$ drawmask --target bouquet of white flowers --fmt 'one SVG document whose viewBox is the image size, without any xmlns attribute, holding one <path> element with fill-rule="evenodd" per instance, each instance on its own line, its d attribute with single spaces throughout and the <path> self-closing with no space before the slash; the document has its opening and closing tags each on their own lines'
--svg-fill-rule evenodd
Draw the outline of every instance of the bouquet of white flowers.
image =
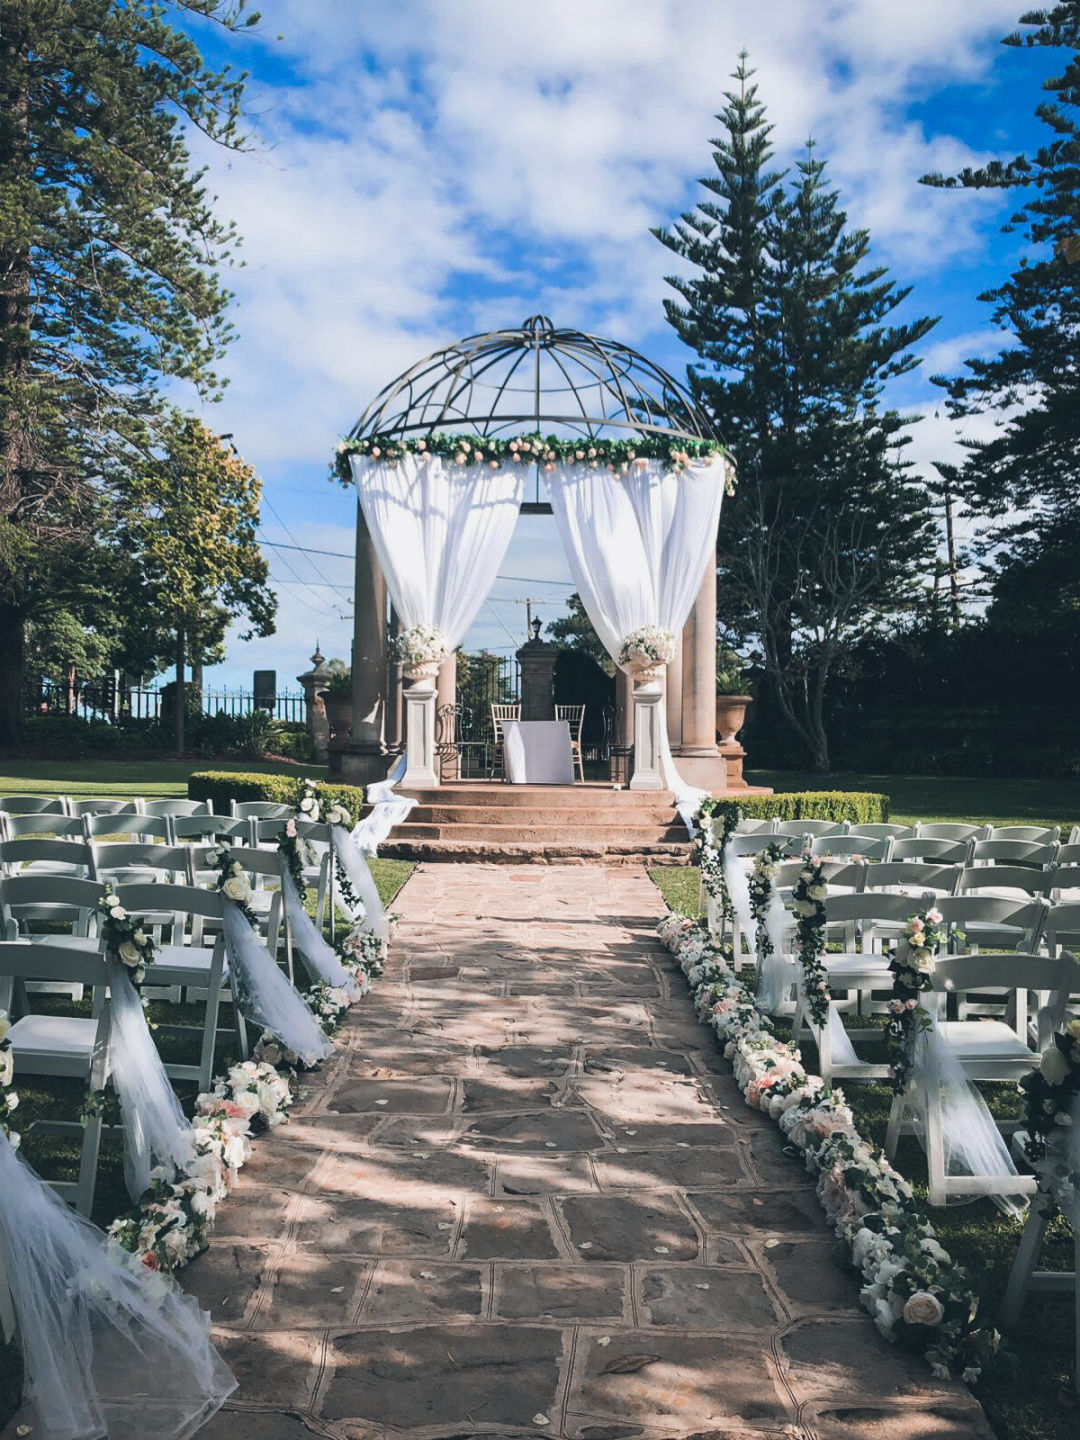
<svg viewBox="0 0 1080 1440">
<path fill-rule="evenodd" d="M 407 670 L 430 665 L 440 665 L 452 652 L 441 629 L 434 625 L 418 624 L 407 628 L 391 642 L 391 657 Z"/>
<path fill-rule="evenodd" d="M 671 630 L 661 626 L 643 626 L 632 631 L 622 640 L 617 661 L 621 667 L 633 671 L 647 670 L 667 665 L 675 658 L 677 641 L 675 635 Z"/>
</svg>

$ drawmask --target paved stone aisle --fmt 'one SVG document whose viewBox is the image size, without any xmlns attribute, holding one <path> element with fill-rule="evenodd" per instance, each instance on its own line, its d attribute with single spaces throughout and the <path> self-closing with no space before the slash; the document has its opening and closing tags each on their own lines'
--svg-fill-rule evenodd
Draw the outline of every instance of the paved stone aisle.
<svg viewBox="0 0 1080 1440">
<path fill-rule="evenodd" d="M 390 972 L 354 1014 L 346 1045 L 287 1127 L 263 1142 L 220 1215 L 213 1250 L 187 1271 L 187 1284 L 213 1310 L 221 1346 L 241 1382 L 233 1404 L 203 1432 L 208 1440 L 299 1440 L 311 1434 L 367 1440 L 462 1440 L 469 1435 L 565 1436 L 580 1440 L 787 1437 L 792 1440 L 976 1440 L 990 1435 L 977 1405 L 960 1386 L 932 1382 L 924 1365 L 886 1345 L 857 1306 L 855 1279 L 839 1269 L 807 1176 L 779 1147 L 774 1125 L 744 1107 L 710 1034 L 694 1020 L 682 976 L 651 935 L 662 901 L 643 871 L 622 867 L 422 866 L 396 902 L 402 914 Z"/>
</svg>

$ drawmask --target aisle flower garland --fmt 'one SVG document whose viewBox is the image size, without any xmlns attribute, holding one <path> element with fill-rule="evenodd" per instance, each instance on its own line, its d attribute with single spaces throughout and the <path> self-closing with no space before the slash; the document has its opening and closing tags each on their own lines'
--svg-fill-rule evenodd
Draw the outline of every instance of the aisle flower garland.
<svg viewBox="0 0 1080 1440">
<path fill-rule="evenodd" d="M 9 1035 L 11 1028 L 10 1018 L 6 1010 L 0 1009 L 0 1130 L 7 1138 L 13 1149 L 18 1149 L 21 1138 L 18 1132 L 13 1130 L 9 1124 L 10 1117 L 18 1107 L 19 1099 L 17 1092 L 11 1089 L 14 1076 L 14 1062 Z"/>
<path fill-rule="evenodd" d="M 826 947 L 826 912 L 827 884 L 822 873 L 822 856 L 811 856 L 808 852 L 803 855 L 803 863 L 793 890 L 793 911 L 795 918 L 795 948 L 803 971 L 803 987 L 808 1011 L 815 1026 L 821 1031 L 828 1024 L 831 1000 L 826 963 L 824 959 Z"/>
<path fill-rule="evenodd" d="M 708 896 L 713 901 L 721 921 L 719 945 L 728 963 L 734 963 L 733 928 L 735 917 L 734 907 L 723 873 L 724 851 L 736 829 L 739 816 L 728 806 L 719 811 L 721 821 L 720 834 L 716 834 L 714 824 L 715 812 L 706 803 L 701 806 L 694 817 L 695 827 L 692 862 L 699 865 L 702 883 Z"/>
<path fill-rule="evenodd" d="M 931 989 L 935 957 L 945 939 L 941 912 L 932 907 L 909 917 L 905 936 L 894 950 L 889 967 L 893 977 L 893 988 L 886 1031 L 886 1050 L 895 1094 L 904 1093 L 914 1062 L 914 1051 L 917 1034 L 930 1028 L 931 1018 L 920 1002 L 920 996 Z"/>
<path fill-rule="evenodd" d="M 747 1103 L 776 1119 L 789 1144 L 802 1153 L 807 1170 L 817 1176 L 817 1193 L 830 1224 L 847 1245 L 853 1265 L 863 1276 L 860 1300 L 885 1338 L 920 1348 L 936 1376 L 944 1377 L 954 1368 L 971 1384 L 999 1348 L 1000 1335 L 978 1317 L 978 1299 L 964 1272 L 937 1241 L 932 1224 L 920 1213 L 909 1183 L 860 1136 L 842 1093 L 806 1071 L 797 1046 L 776 1039 L 770 1021 L 728 964 L 723 950 L 700 924 L 674 914 L 660 922 L 657 934 L 677 959 L 689 983 L 698 1017 L 716 1031 Z"/>
<path fill-rule="evenodd" d="M 774 951 L 773 941 L 768 929 L 767 921 L 777 866 L 788 855 L 790 842 L 780 839 L 769 842 L 755 857 L 748 883 L 751 913 L 755 921 L 755 947 L 760 972 Z"/>
</svg>

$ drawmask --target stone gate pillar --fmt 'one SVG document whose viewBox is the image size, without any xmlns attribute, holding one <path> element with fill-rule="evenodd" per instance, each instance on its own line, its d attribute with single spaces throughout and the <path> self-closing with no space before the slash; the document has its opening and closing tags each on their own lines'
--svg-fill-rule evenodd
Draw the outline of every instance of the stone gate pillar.
<svg viewBox="0 0 1080 1440">
<path fill-rule="evenodd" d="M 311 656 L 312 669 L 296 678 L 304 690 L 306 723 L 316 760 L 325 764 L 327 757 L 330 732 L 325 706 L 321 693 L 329 683 L 331 677 L 317 640 L 315 653 Z"/>
</svg>

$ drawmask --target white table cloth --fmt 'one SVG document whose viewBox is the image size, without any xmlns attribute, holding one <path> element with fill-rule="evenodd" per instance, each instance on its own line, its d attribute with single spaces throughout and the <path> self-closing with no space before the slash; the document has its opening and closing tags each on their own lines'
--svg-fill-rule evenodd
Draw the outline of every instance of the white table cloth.
<svg viewBox="0 0 1080 1440">
<path fill-rule="evenodd" d="M 574 773 L 569 722 L 554 721 L 502 721 L 504 749 L 504 773 L 512 784 L 532 784 L 573 785 Z"/>
</svg>

